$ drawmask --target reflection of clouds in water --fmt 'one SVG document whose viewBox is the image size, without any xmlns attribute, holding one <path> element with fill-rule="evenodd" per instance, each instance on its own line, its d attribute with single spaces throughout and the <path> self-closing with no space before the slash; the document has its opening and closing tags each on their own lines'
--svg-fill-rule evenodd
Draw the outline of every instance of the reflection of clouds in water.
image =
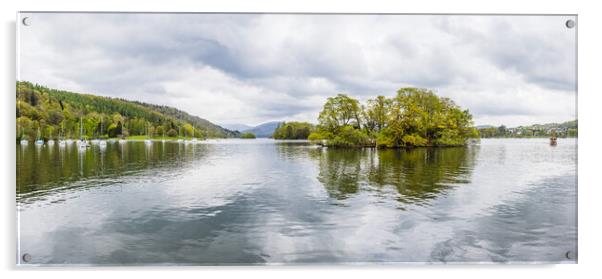
<svg viewBox="0 0 602 279">
<path fill-rule="evenodd" d="M 158 148 L 152 155 L 163 159 L 149 164 L 142 181 L 135 175 L 104 180 L 118 184 L 67 192 L 63 197 L 73 198 L 57 204 L 37 203 L 22 212 L 22 249 L 37 256 L 32 262 L 125 263 L 250 263 L 321 262 L 454 261 L 559 260 L 557 251 L 569 248 L 575 243 L 574 204 L 570 200 L 574 192 L 574 155 L 574 146 L 562 141 L 553 150 L 544 142 L 536 140 L 484 140 L 480 147 L 471 148 L 403 151 L 395 150 L 384 151 L 366 150 L 349 152 L 317 148 L 300 144 L 270 144 L 264 142 L 237 144 L 200 144 L 195 149 L 195 157 L 186 146 L 172 157 L 163 158 Z M 506 145 L 506 164 L 499 164 L 496 156 L 497 145 Z M 109 147 L 105 163 L 111 162 Z M 58 193 L 50 193 L 48 198 L 58 198 Z M 133 153 L 128 153 L 130 160 L 138 157 Z"/>
<path fill-rule="evenodd" d="M 465 261 L 470 258 L 474 261 L 510 261 L 517 262 L 540 261 L 547 262 L 574 261 L 565 257 L 566 252 L 570 251 L 575 255 L 577 251 L 576 203 L 575 180 L 573 176 L 561 176 L 538 181 L 532 185 L 533 189 L 523 193 L 521 197 L 510 202 L 500 203 L 490 209 L 491 214 L 485 214 L 460 229 L 456 229 L 450 239 L 436 244 L 432 253 L 433 261 Z M 549 249 L 541 249 L 542 245 L 549 246 Z"/>
<path fill-rule="evenodd" d="M 549 146 L 547 139 L 534 139 L 522 140 L 518 139 L 502 140 L 493 139 L 482 142 L 480 154 L 471 179 L 471 184 L 466 187 L 458 187 L 448 199 L 441 200 L 436 206 L 450 216 L 481 215 L 496 205 L 522 198 L 524 192 L 529 190 L 536 182 L 552 175 L 575 175 L 576 162 L 574 154 L 575 148 L 574 142 L 566 140 L 555 147 Z M 500 150 L 500 146 L 505 146 L 505 163 L 501 164 L 495 155 Z"/>
</svg>

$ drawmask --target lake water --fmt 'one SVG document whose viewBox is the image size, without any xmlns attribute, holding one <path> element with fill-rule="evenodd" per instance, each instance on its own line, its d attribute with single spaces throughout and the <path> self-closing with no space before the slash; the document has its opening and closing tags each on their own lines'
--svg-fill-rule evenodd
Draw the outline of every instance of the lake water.
<svg viewBox="0 0 602 279">
<path fill-rule="evenodd" d="M 402 150 L 345 150 L 317 147 L 304 142 L 291 142 L 258 139 L 254 140 L 212 140 L 196 144 L 154 143 L 149 147 L 142 142 L 108 143 L 106 149 L 95 146 L 81 151 L 75 144 L 65 147 L 55 146 L 17 145 L 18 253 L 32 255 L 28 264 L 101 264 L 105 265 L 192 264 L 364 263 L 403 262 L 576 262 L 577 254 L 577 146 L 576 139 L 559 139 L 558 146 L 550 146 L 547 139 L 483 139 L 479 145 L 469 147 Z"/>
</svg>

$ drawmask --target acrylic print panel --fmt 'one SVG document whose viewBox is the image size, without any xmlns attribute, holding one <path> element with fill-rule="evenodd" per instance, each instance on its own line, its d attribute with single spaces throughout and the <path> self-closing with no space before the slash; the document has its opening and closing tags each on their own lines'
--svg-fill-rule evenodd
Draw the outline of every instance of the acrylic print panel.
<svg viewBox="0 0 602 279">
<path fill-rule="evenodd" d="M 16 90 L 16 141 L 18 242 L 17 265 L 192 265 L 444 263 L 577 263 L 577 161 L 576 60 L 577 16 L 566 15 L 241 14 L 99 13 L 21 12 L 18 16 L 18 66 Z"/>
</svg>

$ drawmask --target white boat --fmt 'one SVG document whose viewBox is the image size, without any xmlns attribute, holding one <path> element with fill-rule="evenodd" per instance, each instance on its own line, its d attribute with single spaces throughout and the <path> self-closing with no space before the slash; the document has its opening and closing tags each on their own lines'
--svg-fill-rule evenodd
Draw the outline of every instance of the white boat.
<svg viewBox="0 0 602 279">
<path fill-rule="evenodd" d="M 90 143 L 87 141 L 83 139 L 80 139 L 77 143 L 77 145 L 81 148 L 85 148 L 90 147 Z"/>
<path fill-rule="evenodd" d="M 77 145 L 81 148 L 85 148 L 90 146 L 89 142 L 83 138 L 83 124 L 82 117 L 80 117 L 80 138 L 77 142 Z"/>
<path fill-rule="evenodd" d="M 182 143 L 185 141 L 182 139 L 178 139 L 177 141 L 178 143 Z"/>
<path fill-rule="evenodd" d="M 17 134 L 19 134 L 22 139 L 18 142 L 22 145 L 26 145 L 30 142 L 26 139 L 25 139 L 21 129 L 20 130 L 20 125 L 18 119 L 17 120 Z M 18 100 L 17 101 L 17 105 L 20 110 L 21 107 L 20 102 L 22 101 Z"/>
<path fill-rule="evenodd" d="M 152 140 L 150 139 L 149 134 L 148 128 L 149 127 L 145 126 L 145 131 L 147 139 L 144 140 L 144 141 L 146 145 L 150 145 L 152 144 Z"/>
<path fill-rule="evenodd" d="M 44 143 L 43 139 L 41 139 L 41 135 L 39 127 L 37 133 L 37 138 L 38 138 L 35 142 L 36 145 L 43 145 Z"/>
<path fill-rule="evenodd" d="M 74 143 L 73 142 L 73 140 L 69 139 L 65 139 L 64 127 L 64 123 L 62 121 L 61 126 L 61 131 L 59 137 L 58 144 L 62 146 L 63 146 Z"/>
<path fill-rule="evenodd" d="M 117 141 L 121 144 L 124 144 L 128 141 L 124 139 L 120 139 Z"/>
<path fill-rule="evenodd" d="M 51 139 L 50 138 L 47 142 L 48 145 L 54 145 L 55 141 Z"/>
<path fill-rule="evenodd" d="M 193 127 L 192 138 L 190 142 L 194 144 L 198 143 L 198 141 L 195 137 L 195 129 L 193 125 Z"/>
<path fill-rule="evenodd" d="M 106 140 L 98 138 L 93 140 L 93 143 L 96 144 L 100 145 L 102 147 L 106 147 Z M 103 124 L 101 119 L 100 128 L 100 134 L 98 136 L 102 137 L 103 135 Z"/>
</svg>

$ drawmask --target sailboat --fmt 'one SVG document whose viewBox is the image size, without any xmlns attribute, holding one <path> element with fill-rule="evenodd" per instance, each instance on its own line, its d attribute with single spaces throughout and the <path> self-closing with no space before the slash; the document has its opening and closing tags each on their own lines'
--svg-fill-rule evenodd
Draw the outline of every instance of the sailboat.
<svg viewBox="0 0 602 279">
<path fill-rule="evenodd" d="M 80 117 L 80 138 L 78 142 L 78 146 L 81 148 L 85 148 L 89 147 L 89 143 L 83 137 L 83 126 L 82 117 Z"/>
<path fill-rule="evenodd" d="M 148 128 L 149 127 L 145 126 L 146 131 L 146 135 L 147 137 L 144 142 L 145 142 L 146 145 L 151 145 L 152 143 L 151 139 L 149 137 L 148 132 Z"/>
<path fill-rule="evenodd" d="M 185 137 L 184 143 L 187 144 L 191 143 L 191 142 L 188 138 L 187 132 L 185 128 L 184 133 L 184 139 Z"/>
<path fill-rule="evenodd" d="M 49 138 L 46 143 L 48 145 L 50 145 L 48 146 L 54 145 L 55 142 L 52 138 L 52 133 L 49 134 Z"/>
<path fill-rule="evenodd" d="M 101 147 L 106 147 L 107 143 L 106 140 L 102 139 L 100 139 L 99 142 L 100 147 L 103 148 Z M 100 135 L 102 138 L 103 134 L 103 125 L 102 120 L 100 124 L 101 128 Z"/>
<path fill-rule="evenodd" d="M 177 141 L 179 143 L 183 143 L 184 140 L 180 138 L 178 138 Z M 179 137 L 181 133 L 181 127 L 179 127 L 178 136 Z"/>
<path fill-rule="evenodd" d="M 55 141 L 50 137 L 52 137 L 52 133 L 51 135 L 50 133 L 49 138 L 46 143 L 48 144 L 46 145 L 52 146 L 50 145 L 54 145 Z"/>
<path fill-rule="evenodd" d="M 66 145 L 66 141 L 64 139 L 64 122 L 61 122 L 61 131 L 59 135 L 59 139 L 58 142 L 59 146 L 64 146 Z"/>
<path fill-rule="evenodd" d="M 36 145 L 43 145 L 44 143 L 43 138 L 42 140 L 40 136 L 41 132 L 40 134 L 40 130 L 38 127 L 37 134 L 37 140 L 35 142 Z"/>
<path fill-rule="evenodd" d="M 192 138 L 191 143 L 196 143 L 199 141 L 193 136 L 195 135 L 194 130 L 194 125 L 193 127 Z"/>
<path fill-rule="evenodd" d="M 25 138 L 24 139 L 22 132 L 20 138 L 21 136 L 20 144 L 22 145 L 26 145 L 30 142 Z M 19 132 L 20 125 L 19 124 L 18 119 L 17 121 L 17 132 Z M 18 106 L 20 109 L 20 99 L 18 102 Z"/>
</svg>

